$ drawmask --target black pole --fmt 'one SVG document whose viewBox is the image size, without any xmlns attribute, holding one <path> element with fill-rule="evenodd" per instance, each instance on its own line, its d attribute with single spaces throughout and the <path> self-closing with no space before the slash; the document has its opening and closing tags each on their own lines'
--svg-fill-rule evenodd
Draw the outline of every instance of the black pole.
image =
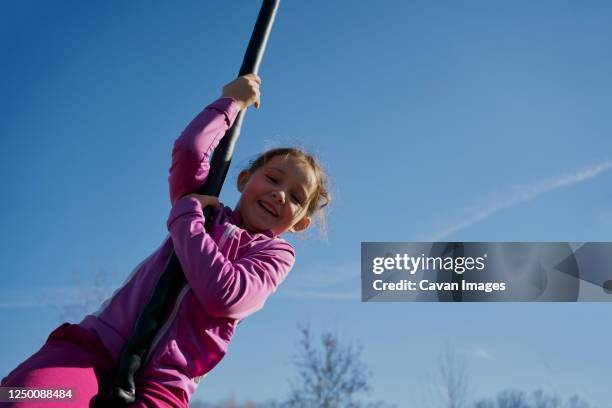
<svg viewBox="0 0 612 408">
<path fill-rule="evenodd" d="M 97 400 L 96 407 L 119 407 L 127 405 L 135 401 L 136 393 L 134 378 L 137 372 L 145 361 L 150 350 L 151 343 L 161 326 L 164 314 L 175 302 L 178 294 L 186 282 L 179 260 L 173 251 L 149 301 L 141 313 L 130 338 L 123 347 L 112 383 L 107 393 Z M 233 125 L 217 146 L 211 160 L 211 168 L 206 183 L 198 190 L 199 194 L 219 196 L 230 165 L 235 145 L 239 137 L 245 110 L 241 110 Z M 239 76 L 258 72 L 280 0 L 264 0 L 262 5 L 239 72 Z M 209 219 L 213 210 L 211 206 L 204 209 L 204 218 Z"/>
<path fill-rule="evenodd" d="M 254 73 L 258 73 L 260 65 L 280 0 L 264 0 L 261 8 L 242 63 L 238 76 Z M 218 197 L 230 165 L 235 145 L 239 137 L 240 131 L 246 110 L 239 111 L 239 113 L 233 125 L 225 136 L 220 142 L 215 151 L 211 160 L 211 169 L 207 181 L 198 192 L 200 194 L 213 195 Z M 204 212 L 206 218 L 212 211 L 212 207 L 207 207 Z"/>
</svg>

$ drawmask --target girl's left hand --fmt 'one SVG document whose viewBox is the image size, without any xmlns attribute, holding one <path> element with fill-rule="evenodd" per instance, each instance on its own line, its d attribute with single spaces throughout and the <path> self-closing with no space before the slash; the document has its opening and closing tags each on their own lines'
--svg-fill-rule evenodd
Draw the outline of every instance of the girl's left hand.
<svg viewBox="0 0 612 408">
<path fill-rule="evenodd" d="M 193 197 L 197 199 L 201 203 L 202 207 L 202 208 L 206 208 L 207 206 L 211 206 L 216 208 L 220 207 L 220 203 L 218 197 L 207 195 L 202 195 L 194 193 L 186 195 L 188 197 Z"/>
</svg>

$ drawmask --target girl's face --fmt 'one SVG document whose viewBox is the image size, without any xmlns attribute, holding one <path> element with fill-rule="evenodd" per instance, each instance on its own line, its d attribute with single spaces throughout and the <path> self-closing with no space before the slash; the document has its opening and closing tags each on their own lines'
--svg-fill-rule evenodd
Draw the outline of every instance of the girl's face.
<svg viewBox="0 0 612 408">
<path fill-rule="evenodd" d="M 262 232 L 270 229 L 276 236 L 286 231 L 302 231 L 310 225 L 311 218 L 306 216 L 306 210 L 310 199 L 315 189 L 315 176 L 308 165 L 291 156 L 275 156 L 251 174 L 246 171 L 241 172 L 238 178 L 238 189 L 242 194 L 237 207 L 242 217 L 245 229 L 254 232 Z"/>
</svg>

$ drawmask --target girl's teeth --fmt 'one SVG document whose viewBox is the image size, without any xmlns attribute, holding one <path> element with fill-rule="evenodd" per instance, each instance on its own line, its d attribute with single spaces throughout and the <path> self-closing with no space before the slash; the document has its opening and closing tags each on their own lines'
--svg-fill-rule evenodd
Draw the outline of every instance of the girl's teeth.
<svg viewBox="0 0 612 408">
<path fill-rule="evenodd" d="M 275 214 L 271 211 L 264 205 L 260 202 L 259 205 L 267 212 L 271 215 L 274 216 L 276 216 L 276 214 Z"/>
</svg>

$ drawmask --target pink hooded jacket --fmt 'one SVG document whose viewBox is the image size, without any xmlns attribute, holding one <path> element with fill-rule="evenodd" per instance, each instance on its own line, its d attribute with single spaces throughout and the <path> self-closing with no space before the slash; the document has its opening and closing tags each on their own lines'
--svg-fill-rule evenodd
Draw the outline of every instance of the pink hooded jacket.
<svg viewBox="0 0 612 408">
<path fill-rule="evenodd" d="M 210 371 L 224 356 L 238 321 L 262 308 L 266 300 L 286 277 L 294 262 L 294 251 L 290 244 L 268 231 L 264 233 L 251 233 L 237 226 L 241 224 L 241 217 L 238 211 L 223 206 L 214 212 L 212 231 L 204 230 L 205 221 L 199 201 L 185 195 L 196 191 L 205 181 L 209 171 L 209 159 L 214 149 L 236 118 L 238 111 L 236 103 L 228 98 L 222 98 L 209 105 L 190 123 L 174 144 L 169 178 L 170 196 L 173 206 L 166 224 L 170 234 L 156 251 L 138 265 L 123 284 L 94 314 L 86 316 L 80 325 L 95 330 L 110 353 L 116 361 L 125 342 L 130 335 L 141 311 L 147 303 L 160 275 L 164 270 L 172 249 L 176 252 L 188 283 L 181 291 L 153 343 L 148 359 L 139 376 L 167 386 L 183 389 L 189 398 L 194 393 L 200 377 Z"/>
</svg>

